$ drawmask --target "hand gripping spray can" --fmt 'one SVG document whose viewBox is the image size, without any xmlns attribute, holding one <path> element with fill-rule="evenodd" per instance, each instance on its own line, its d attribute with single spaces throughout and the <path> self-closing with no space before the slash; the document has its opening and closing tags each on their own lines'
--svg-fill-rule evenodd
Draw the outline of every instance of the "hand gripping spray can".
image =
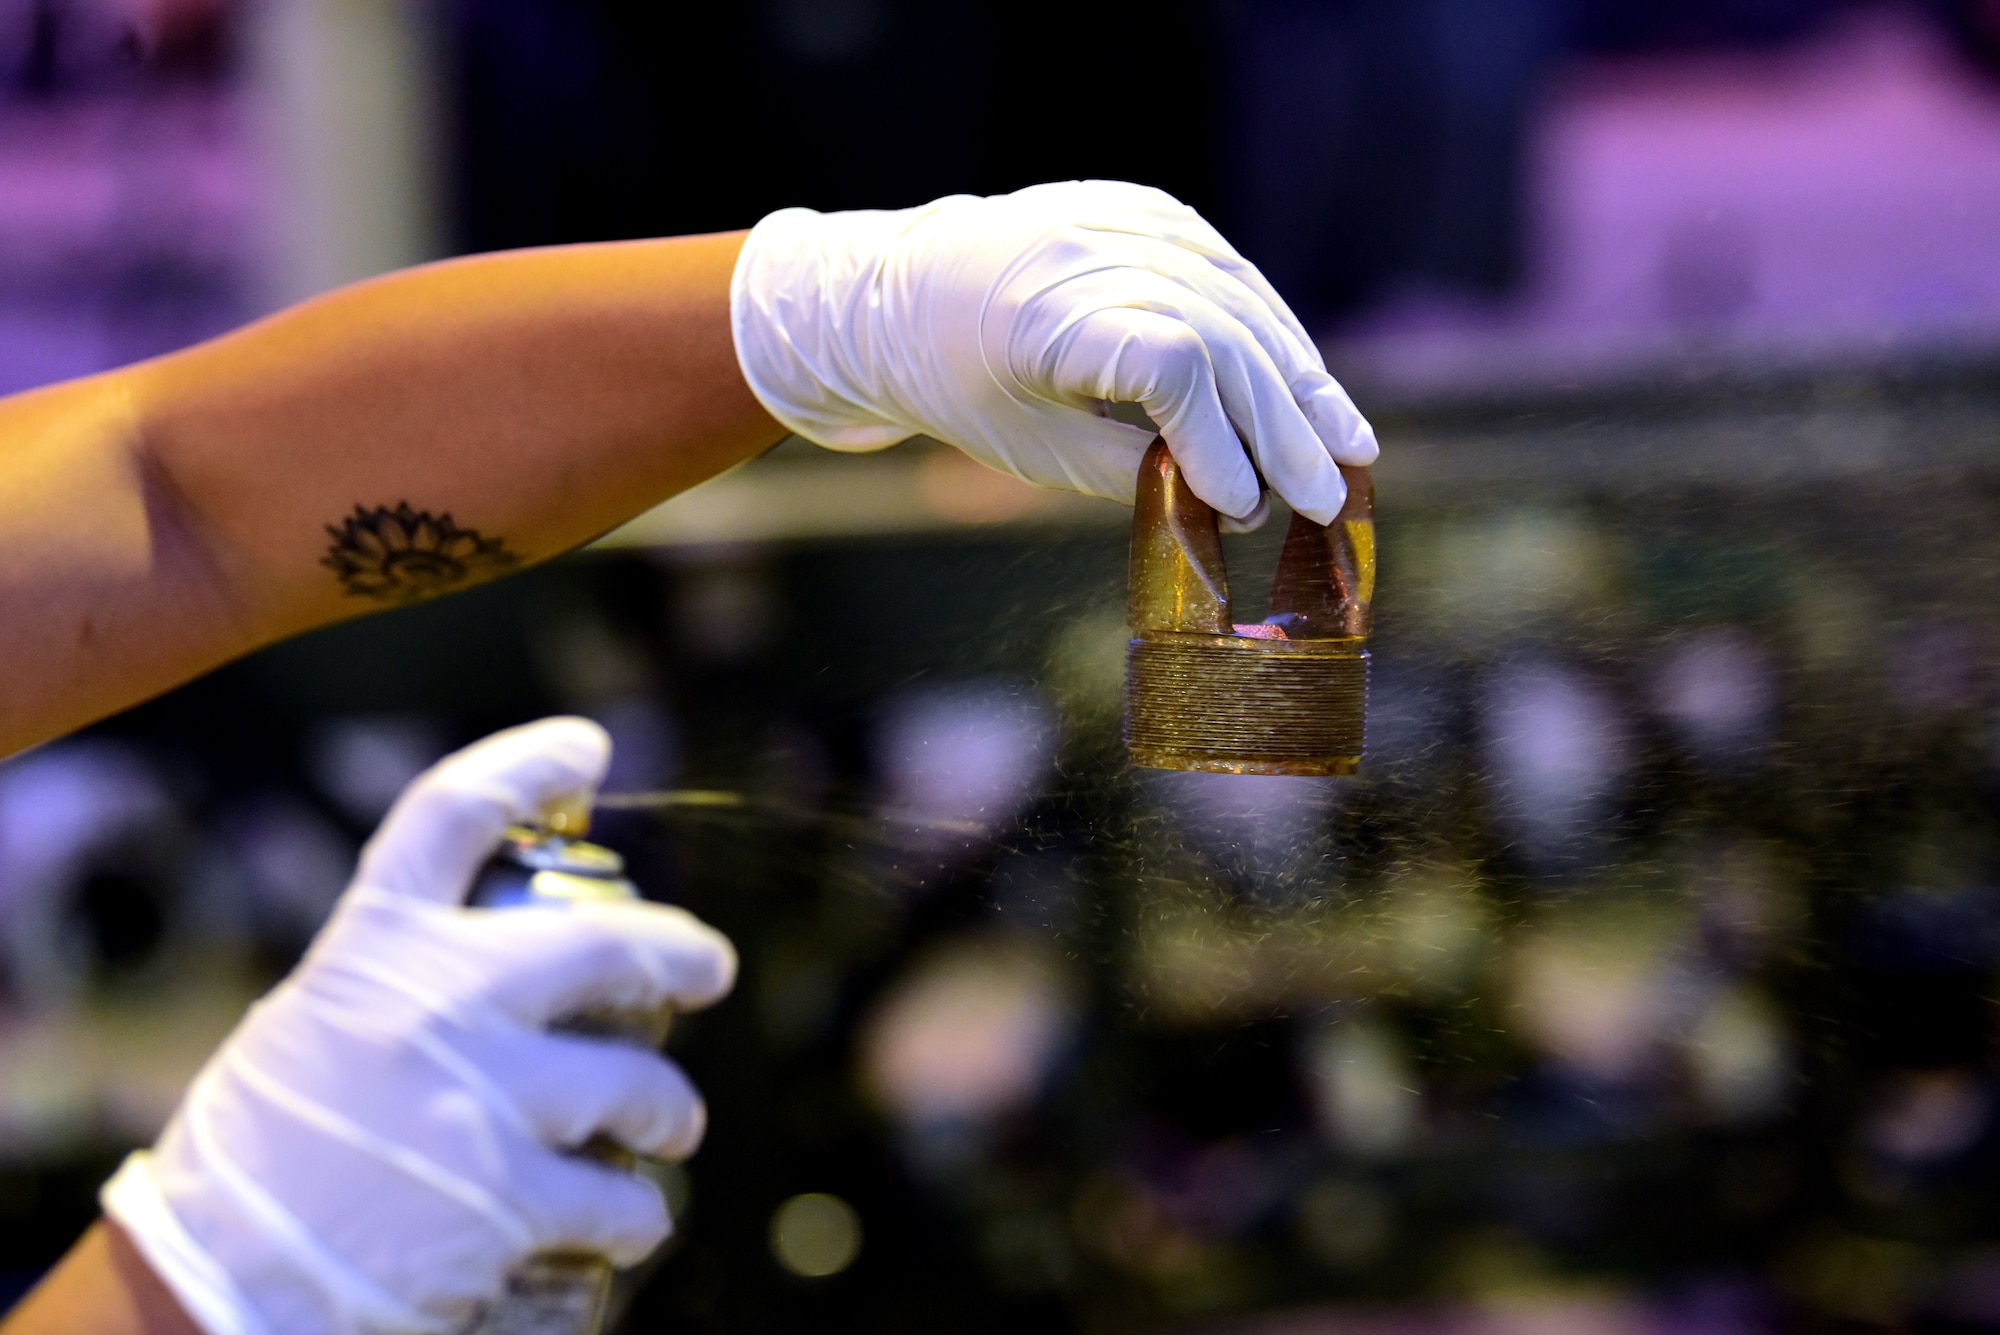
<svg viewBox="0 0 2000 1335">
<path fill-rule="evenodd" d="M 588 798 L 546 810 L 537 825 L 508 827 L 502 846 L 481 870 L 466 901 L 470 906 L 509 910 L 560 911 L 577 901 L 638 899 L 637 889 L 625 878 L 623 859 L 614 851 L 581 839 L 588 827 Z M 597 1335 L 605 1319 L 614 1270 L 606 1257 L 586 1251 L 550 1251 L 533 1256 L 510 1272 L 505 1294 L 460 1331 L 462 1335 Z M 672 1012 L 666 1007 L 648 1011 L 598 1010 L 571 1017 L 558 1026 L 561 1031 L 617 1040 L 655 1050 L 663 1043 Z M 604 1138 L 595 1138 L 578 1152 L 628 1169 L 636 1157 Z"/>
</svg>

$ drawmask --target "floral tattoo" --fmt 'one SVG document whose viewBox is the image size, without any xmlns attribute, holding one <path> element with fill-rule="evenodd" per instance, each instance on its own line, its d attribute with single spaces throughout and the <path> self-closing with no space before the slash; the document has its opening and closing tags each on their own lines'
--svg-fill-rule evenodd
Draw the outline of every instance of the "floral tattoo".
<svg viewBox="0 0 2000 1335">
<path fill-rule="evenodd" d="M 403 502 L 394 507 L 363 508 L 359 506 L 337 526 L 326 526 L 333 543 L 320 563 L 333 571 L 347 595 L 392 603 L 408 603 L 507 573 L 521 564 L 502 542 L 456 524 L 449 513 L 434 515 Z"/>
</svg>

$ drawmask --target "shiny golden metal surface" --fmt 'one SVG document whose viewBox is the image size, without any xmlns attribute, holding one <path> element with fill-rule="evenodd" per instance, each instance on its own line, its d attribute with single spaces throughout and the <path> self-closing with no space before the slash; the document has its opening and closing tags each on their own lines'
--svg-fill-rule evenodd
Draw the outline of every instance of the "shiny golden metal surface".
<svg viewBox="0 0 2000 1335">
<path fill-rule="evenodd" d="M 1375 574 L 1371 481 L 1365 469 L 1342 469 L 1349 485 L 1348 502 L 1330 526 L 1295 516 L 1281 552 L 1265 623 L 1244 626 L 1231 621 L 1227 580 L 1213 511 L 1189 489 L 1161 438 L 1153 443 L 1142 466 L 1131 548 L 1128 618 L 1134 633 L 1127 656 L 1125 736 L 1134 763 L 1154 768 L 1239 773 L 1330 775 L 1355 773 L 1362 758 L 1367 691 L 1367 652 Z"/>
<path fill-rule="evenodd" d="M 1161 437 L 1155 441 L 1143 460 L 1135 506 L 1128 572 L 1128 623 L 1136 632 L 1163 631 L 1229 635 L 1232 630 L 1228 584 L 1214 511 L 1191 492 Z"/>
</svg>

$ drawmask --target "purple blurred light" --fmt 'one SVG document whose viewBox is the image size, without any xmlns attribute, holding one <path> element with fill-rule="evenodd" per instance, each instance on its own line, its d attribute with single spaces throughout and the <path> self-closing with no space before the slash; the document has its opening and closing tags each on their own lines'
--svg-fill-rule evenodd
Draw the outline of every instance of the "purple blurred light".
<svg viewBox="0 0 2000 1335">
<path fill-rule="evenodd" d="M 1502 669 L 1489 684 L 1484 705 L 1482 729 L 1496 812 L 1513 835 L 1534 852 L 1553 852 L 1591 826 L 1617 791 L 1627 771 L 1630 747 L 1627 727 L 1616 699 L 1583 674 L 1556 664 L 1538 661 Z"/>
<path fill-rule="evenodd" d="M 1674 727 L 1683 743 L 1700 759 L 1714 764 L 1739 760 L 1769 740 L 1775 729 L 1778 692 L 1767 655 L 1756 641 L 1739 630 L 1717 629 L 1702 632 L 1668 650 L 1660 663 L 1653 690 L 1656 706 Z"/>
<path fill-rule="evenodd" d="M 2000 348 L 2000 99 L 1917 17 L 1884 7 L 1804 48 L 1780 53 L 1630 58 L 1577 68 L 1547 99 L 1538 135 L 1531 279 L 1519 296 L 1493 307 L 1417 293 L 1391 303 L 1341 336 L 1328 360 L 1359 380 L 1409 391 L 1636 374 L 1700 350 L 1765 361 L 1871 358 L 1887 349 Z"/>
<path fill-rule="evenodd" d="M 884 817 L 894 826 L 906 826 L 917 846 L 941 849 L 1004 825 L 1038 794 L 1052 767 L 1056 732 L 1050 712 L 1038 698 L 1006 683 L 985 681 L 911 688 L 889 702 L 878 736 L 878 753 L 884 784 Z"/>
</svg>

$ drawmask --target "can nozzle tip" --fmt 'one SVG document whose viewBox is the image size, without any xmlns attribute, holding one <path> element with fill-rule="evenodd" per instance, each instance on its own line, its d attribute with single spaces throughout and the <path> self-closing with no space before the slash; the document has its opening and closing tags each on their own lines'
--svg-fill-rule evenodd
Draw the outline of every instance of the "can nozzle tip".
<svg viewBox="0 0 2000 1335">
<path fill-rule="evenodd" d="M 539 814 L 539 823 L 548 833 L 574 839 L 587 835 L 590 826 L 591 794 L 573 795 L 545 805 Z"/>
</svg>

